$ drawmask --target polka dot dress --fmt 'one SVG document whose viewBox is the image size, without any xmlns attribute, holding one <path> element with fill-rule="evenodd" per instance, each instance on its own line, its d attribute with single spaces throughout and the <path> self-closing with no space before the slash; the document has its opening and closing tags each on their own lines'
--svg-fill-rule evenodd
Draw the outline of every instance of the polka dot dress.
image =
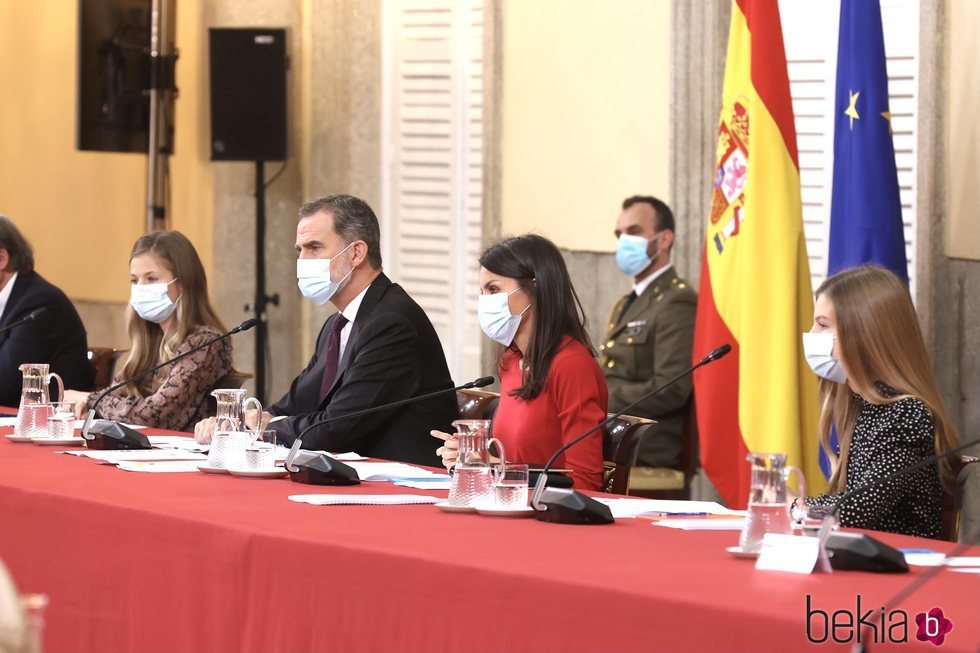
<svg viewBox="0 0 980 653">
<path fill-rule="evenodd" d="M 845 492 L 849 491 L 880 479 L 935 454 L 933 421 L 931 413 L 923 402 L 912 397 L 885 404 L 873 404 L 854 394 L 859 406 L 859 413 L 849 448 Z M 942 491 L 937 465 L 930 465 L 860 493 L 844 502 L 839 513 L 841 523 L 846 526 L 934 538 L 940 537 Z M 833 506 L 838 495 L 822 495 L 805 499 L 808 507 Z M 885 396 L 894 396 L 899 393 L 881 384 L 877 385 Z"/>
</svg>

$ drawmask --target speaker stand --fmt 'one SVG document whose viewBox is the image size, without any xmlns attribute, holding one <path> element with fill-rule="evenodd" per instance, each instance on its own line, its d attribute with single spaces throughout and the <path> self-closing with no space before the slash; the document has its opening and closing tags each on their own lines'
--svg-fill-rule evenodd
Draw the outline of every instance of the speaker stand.
<svg viewBox="0 0 980 653">
<path fill-rule="evenodd" d="M 279 300 L 278 293 L 271 296 L 266 295 L 266 274 L 265 251 L 266 230 L 264 162 L 260 160 L 256 162 L 255 177 L 256 221 L 255 237 L 255 293 L 253 305 L 246 305 L 245 310 L 254 312 L 257 323 L 255 329 L 255 388 L 254 395 L 264 406 L 266 402 L 265 392 L 267 387 L 266 352 L 267 346 L 267 308 L 269 304 L 278 306 Z"/>
</svg>

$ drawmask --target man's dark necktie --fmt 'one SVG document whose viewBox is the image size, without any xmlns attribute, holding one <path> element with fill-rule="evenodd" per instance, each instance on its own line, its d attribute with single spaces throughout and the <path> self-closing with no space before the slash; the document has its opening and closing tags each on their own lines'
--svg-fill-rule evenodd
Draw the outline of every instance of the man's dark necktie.
<svg viewBox="0 0 980 653">
<path fill-rule="evenodd" d="M 339 365 L 340 351 L 341 332 L 344 327 L 349 321 L 342 313 L 338 313 L 333 321 L 327 342 L 326 361 L 321 387 L 320 397 L 321 401 L 326 397 L 336 379 Z"/>
<path fill-rule="evenodd" d="M 622 309 L 618 317 L 617 318 L 617 322 L 622 319 L 625 314 L 629 308 L 636 299 L 637 295 L 635 291 L 631 291 L 631 292 L 627 297 Z"/>
</svg>

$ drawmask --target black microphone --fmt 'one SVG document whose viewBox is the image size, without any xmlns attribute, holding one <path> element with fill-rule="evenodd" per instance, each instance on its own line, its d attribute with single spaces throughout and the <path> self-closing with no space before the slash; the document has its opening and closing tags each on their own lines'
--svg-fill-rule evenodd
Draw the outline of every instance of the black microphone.
<svg viewBox="0 0 980 653">
<path fill-rule="evenodd" d="M 900 573 L 908 571 L 908 566 L 902 553 L 866 534 L 846 533 L 832 533 L 832 526 L 844 502 L 868 490 L 893 481 L 921 468 L 934 464 L 943 459 L 980 443 L 978 438 L 942 453 L 930 456 L 886 476 L 840 494 L 829 512 L 825 515 L 817 536 L 821 544 L 825 549 L 832 567 L 836 569 L 869 571 L 889 573 Z"/>
<path fill-rule="evenodd" d="M 0 334 L 7 332 L 15 327 L 34 320 L 43 313 L 48 310 L 47 307 L 39 307 L 21 318 L 1 328 L 0 329 Z"/>
<path fill-rule="evenodd" d="M 636 406 L 662 391 L 699 368 L 723 357 L 731 351 L 731 344 L 724 344 L 714 350 L 691 367 L 599 423 L 584 433 L 560 447 L 545 464 L 535 486 L 531 502 L 532 507 L 537 511 L 536 518 L 543 521 L 572 524 L 609 524 L 614 522 L 611 512 L 607 506 L 579 492 L 569 489 L 550 488 L 546 491 L 548 469 L 562 453 L 599 429 L 604 427 Z"/>
<path fill-rule="evenodd" d="M 350 419 L 372 413 L 386 410 L 439 395 L 459 390 L 483 387 L 492 384 L 495 380 L 493 376 L 485 376 L 459 386 L 442 389 L 378 406 L 371 407 L 350 413 L 328 417 L 311 424 L 301 431 L 295 440 L 284 464 L 292 481 L 317 485 L 353 485 L 361 482 L 354 468 L 326 455 L 312 452 L 299 452 L 303 437 L 316 428 L 336 421 Z"/>
<path fill-rule="evenodd" d="M 86 441 L 86 447 L 93 449 L 111 450 L 126 449 L 150 449 L 150 444 L 146 436 L 117 422 L 109 420 L 94 420 L 96 410 L 103 399 L 111 393 L 187 356 L 206 348 L 230 336 L 252 328 L 259 322 L 256 318 L 249 318 L 231 330 L 134 376 L 109 387 L 99 395 L 87 415 L 82 428 L 82 436 Z"/>
</svg>

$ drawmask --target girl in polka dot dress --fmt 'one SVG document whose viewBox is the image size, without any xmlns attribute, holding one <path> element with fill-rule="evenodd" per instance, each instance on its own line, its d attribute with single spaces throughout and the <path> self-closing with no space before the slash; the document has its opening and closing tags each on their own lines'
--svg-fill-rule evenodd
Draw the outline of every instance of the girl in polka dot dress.
<svg viewBox="0 0 980 653">
<path fill-rule="evenodd" d="M 817 515 L 836 504 L 838 495 L 873 482 L 928 457 L 955 448 L 958 437 L 943 405 L 907 287 L 894 274 L 878 266 L 861 266 L 840 272 L 829 278 L 817 289 L 813 328 L 804 337 L 804 348 L 809 365 L 820 377 L 821 414 L 819 424 L 822 445 L 834 465 L 828 494 L 804 499 L 811 515 Z M 939 538 L 941 523 L 942 481 L 951 475 L 949 458 L 863 492 L 843 503 L 839 513 L 842 525 L 926 537 Z M 839 451 L 831 449 L 829 437 L 834 426 L 839 437 Z"/>
</svg>

